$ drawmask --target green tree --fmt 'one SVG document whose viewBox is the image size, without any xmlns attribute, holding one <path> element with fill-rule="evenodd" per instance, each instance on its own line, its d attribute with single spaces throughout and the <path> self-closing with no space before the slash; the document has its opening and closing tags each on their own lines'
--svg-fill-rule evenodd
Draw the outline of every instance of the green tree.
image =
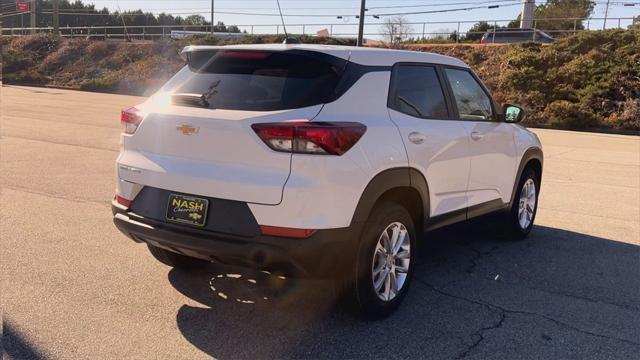
<svg viewBox="0 0 640 360">
<path fill-rule="evenodd" d="M 206 25 L 210 24 L 210 23 L 206 21 L 204 17 L 201 15 L 190 15 L 184 19 L 185 24 L 188 25 Z"/>
<path fill-rule="evenodd" d="M 591 0 L 550 0 L 536 7 L 535 15 L 536 23 L 536 27 L 544 31 L 550 31 L 575 30 L 580 30 L 584 29 L 583 19 L 590 17 L 593 12 L 595 5 L 595 1 Z"/>
<path fill-rule="evenodd" d="M 232 33 L 240 33 L 241 31 L 238 26 L 234 25 L 231 25 L 227 27 L 227 32 Z"/>
<path fill-rule="evenodd" d="M 237 26 L 233 25 L 229 26 L 225 25 L 223 21 L 218 21 L 218 22 L 214 27 L 214 31 L 217 32 L 239 33 L 241 32 L 239 28 Z"/>
<path fill-rule="evenodd" d="M 200 15 L 193 15 L 185 18 L 164 13 L 157 15 L 140 10 L 116 11 L 110 11 L 106 8 L 98 9 L 92 4 L 86 4 L 79 0 L 59 0 L 60 16 L 60 27 L 89 27 L 116 26 L 120 27 L 124 25 L 128 27 L 137 26 L 154 26 L 158 25 L 171 26 L 196 25 L 203 26 L 189 29 L 205 31 L 210 22 Z M 37 0 L 37 27 L 50 27 L 54 24 L 51 12 L 53 7 L 53 0 Z M 29 26 L 29 13 L 20 15 L 5 16 L 2 20 L 4 28 L 18 28 L 23 26 Z M 3 12 L 13 12 L 15 8 L 15 0 L 0 0 Z M 216 27 L 216 31 L 235 32 L 241 32 L 237 26 L 228 26 L 221 22 Z M 162 29 L 149 27 L 143 30 L 146 34 L 153 33 L 158 34 L 162 33 Z M 127 28 L 127 34 L 142 34 L 143 28 Z M 88 34 L 90 30 L 74 30 L 74 34 Z M 108 32 L 122 34 L 121 30 L 112 29 Z"/>
<path fill-rule="evenodd" d="M 467 32 L 464 38 L 465 41 L 479 41 L 482 37 L 485 32 L 492 29 L 496 28 L 496 26 L 492 25 L 485 21 L 480 21 L 472 26 Z M 501 28 L 498 25 L 497 28 Z"/>
<path fill-rule="evenodd" d="M 460 40 L 460 37 L 457 31 L 454 30 L 448 37 L 448 40 L 455 42 Z"/>
</svg>

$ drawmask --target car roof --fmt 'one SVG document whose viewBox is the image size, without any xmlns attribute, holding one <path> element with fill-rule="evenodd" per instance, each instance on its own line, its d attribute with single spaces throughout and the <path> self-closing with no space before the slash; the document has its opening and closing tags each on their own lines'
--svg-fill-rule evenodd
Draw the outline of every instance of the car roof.
<svg viewBox="0 0 640 360">
<path fill-rule="evenodd" d="M 407 62 L 430 63 L 456 66 L 463 67 L 469 67 L 465 63 L 458 59 L 448 56 L 427 52 L 399 50 L 368 47 L 363 47 L 332 45 L 300 44 L 243 44 L 241 45 L 211 46 L 205 45 L 192 45 L 185 47 L 182 51 L 183 53 L 187 52 L 203 50 L 235 49 L 242 50 L 261 50 L 276 51 L 299 50 L 313 51 L 325 53 L 331 55 L 363 65 L 380 66 L 391 66 L 398 62 Z"/>
</svg>

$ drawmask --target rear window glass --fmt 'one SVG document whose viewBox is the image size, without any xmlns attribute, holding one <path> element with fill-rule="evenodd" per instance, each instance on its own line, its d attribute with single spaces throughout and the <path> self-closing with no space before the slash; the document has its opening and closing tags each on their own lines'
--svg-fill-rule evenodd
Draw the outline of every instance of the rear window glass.
<svg viewBox="0 0 640 360">
<path fill-rule="evenodd" d="M 441 119 L 448 118 L 449 116 L 443 91 L 435 69 L 433 66 L 412 65 L 400 65 L 394 70 L 391 96 L 389 106 L 398 111 L 415 117 Z"/>
<path fill-rule="evenodd" d="M 342 73 L 341 59 L 329 59 L 325 54 L 256 51 L 217 50 L 219 51 L 196 51 L 189 54 L 188 66 L 184 68 L 163 87 L 163 91 L 170 92 L 176 105 L 196 106 L 219 109 L 258 111 L 273 111 L 305 107 L 324 103 L 331 100 Z"/>
</svg>

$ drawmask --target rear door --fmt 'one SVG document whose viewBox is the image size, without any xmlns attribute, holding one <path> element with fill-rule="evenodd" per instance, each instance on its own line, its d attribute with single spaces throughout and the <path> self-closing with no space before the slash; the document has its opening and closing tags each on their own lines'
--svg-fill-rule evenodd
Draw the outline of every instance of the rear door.
<svg viewBox="0 0 640 360">
<path fill-rule="evenodd" d="M 469 157 L 469 139 L 465 127 L 458 121 L 454 121 L 443 88 L 443 81 L 435 66 L 426 64 L 397 64 L 393 70 L 388 105 L 391 119 L 398 126 L 406 148 L 410 166 L 422 172 L 429 186 L 430 198 L 430 216 L 436 216 L 467 207 L 466 193 L 470 162 Z"/>
<path fill-rule="evenodd" d="M 123 135 L 123 149 L 118 160 L 118 174 L 123 180 L 182 193 L 254 203 L 274 205 L 281 201 L 283 188 L 290 172 L 291 154 L 273 151 L 260 140 L 250 126 L 255 123 L 313 119 L 333 93 L 341 74 L 343 60 L 319 53 L 298 51 L 294 52 L 242 51 L 215 50 L 194 55 L 187 66 L 173 78 L 152 98 L 140 107 L 146 116 L 133 135 Z"/>
<path fill-rule="evenodd" d="M 467 194 L 469 207 L 476 205 L 492 205 L 499 207 L 504 203 L 508 203 L 513 188 L 517 158 L 515 142 L 515 125 L 495 120 L 496 110 L 489 93 L 469 69 L 457 68 L 445 68 L 445 73 L 456 108 L 456 116 L 469 135 L 469 145 L 471 161 L 470 172 Z"/>
</svg>

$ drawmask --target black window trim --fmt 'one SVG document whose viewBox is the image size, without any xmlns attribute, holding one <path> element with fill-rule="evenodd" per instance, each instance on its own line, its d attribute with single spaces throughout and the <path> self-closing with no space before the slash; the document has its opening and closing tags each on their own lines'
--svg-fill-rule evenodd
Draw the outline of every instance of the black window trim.
<svg viewBox="0 0 640 360">
<path fill-rule="evenodd" d="M 387 108 L 417 119 L 434 120 L 457 120 L 454 115 L 457 115 L 457 110 L 455 108 L 447 88 L 448 84 L 441 70 L 441 64 L 424 62 L 396 62 L 391 68 L 391 74 L 389 84 L 387 104 Z M 396 109 L 394 104 L 397 91 L 395 82 L 397 74 L 397 69 L 402 66 L 418 66 L 434 68 L 444 97 L 448 115 L 447 117 L 440 117 L 418 116 L 406 113 Z"/>
<path fill-rule="evenodd" d="M 450 65 L 441 65 L 441 70 L 446 86 L 446 91 L 448 92 L 448 96 L 453 100 L 452 104 L 454 111 L 455 120 L 462 121 L 485 122 L 501 122 L 502 111 L 494 99 L 489 90 L 476 74 L 469 68 L 465 67 Z M 465 119 L 461 118 L 455 100 L 455 96 L 450 82 L 446 74 L 446 69 L 460 70 L 468 72 L 472 77 L 480 86 L 481 88 L 488 97 L 491 105 L 492 115 L 490 119 Z"/>
<path fill-rule="evenodd" d="M 330 64 L 340 70 L 340 77 L 333 92 L 325 102 L 315 105 L 325 105 L 336 101 L 356 84 L 364 75 L 375 72 L 384 72 L 392 70 L 392 66 L 380 65 L 364 65 L 327 53 L 320 51 L 308 49 L 293 49 L 279 50 L 252 48 L 237 48 L 239 49 L 219 47 L 220 48 L 194 48 L 185 52 L 183 49 L 186 64 L 191 69 L 189 62 L 191 58 L 190 54 L 198 51 L 214 53 L 220 51 L 247 52 L 267 52 L 288 54 L 307 57 L 312 59 Z M 196 69 L 191 71 L 199 72 Z"/>
</svg>

